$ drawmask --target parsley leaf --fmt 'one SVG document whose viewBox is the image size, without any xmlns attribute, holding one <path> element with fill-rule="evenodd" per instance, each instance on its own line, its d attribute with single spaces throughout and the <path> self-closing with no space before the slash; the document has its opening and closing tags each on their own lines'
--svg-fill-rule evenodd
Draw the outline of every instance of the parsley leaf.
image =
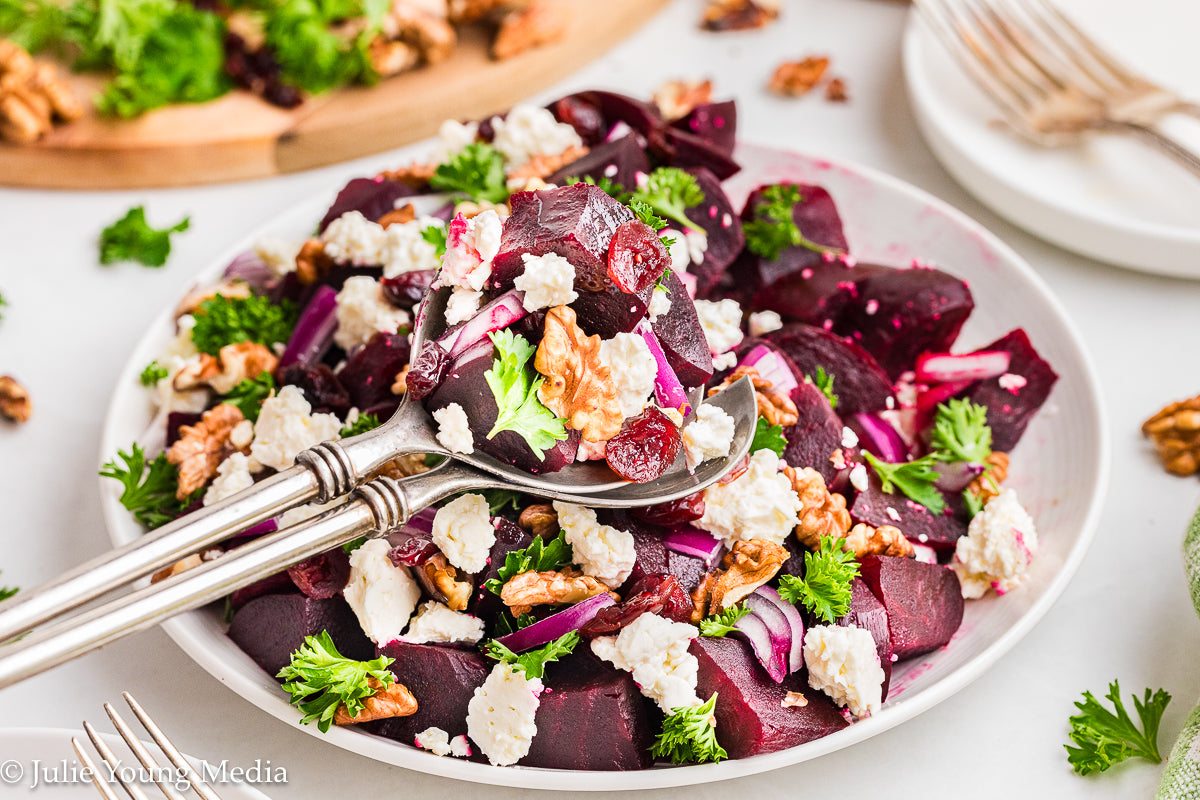
<svg viewBox="0 0 1200 800">
<path fill-rule="evenodd" d="M 484 648 L 484 654 L 488 657 L 513 666 L 514 670 L 523 672 L 527 679 L 543 678 L 546 663 L 557 660 L 561 657 L 571 653 L 579 643 L 580 637 L 578 631 L 571 631 L 539 648 L 530 650 L 518 655 L 496 640 L 489 641 Z"/>
<path fill-rule="evenodd" d="M 478 202 L 502 203 L 509 198 L 503 157 L 492 145 L 485 143 L 471 143 L 451 155 L 447 161 L 437 166 L 430 180 L 430 187 L 442 191 L 459 192 Z"/>
<path fill-rule="evenodd" d="M 842 539 L 831 536 L 822 536 L 818 550 L 804 553 L 805 571 L 803 579 L 789 574 L 780 577 L 779 594 L 793 604 L 801 603 L 815 616 L 831 624 L 849 612 L 851 597 L 851 582 L 860 572 L 853 553 L 844 549 Z"/>
<path fill-rule="evenodd" d="M 533 624 L 536 620 L 531 613 L 523 613 L 514 620 L 508 613 L 502 612 L 497 616 L 496 629 L 498 636 L 503 636 L 516 631 Z"/>
<path fill-rule="evenodd" d="M 163 366 L 156 360 L 154 360 L 144 368 L 140 376 L 140 381 L 142 385 L 148 387 L 156 385 L 158 382 L 169 375 L 169 370 Z"/>
<path fill-rule="evenodd" d="M 987 421 L 987 407 L 973 403 L 968 399 L 952 399 L 938 405 L 931 440 L 932 454 L 937 461 L 982 463 L 992 453 L 992 433 Z"/>
<path fill-rule="evenodd" d="M 812 376 L 805 375 L 806 382 L 813 384 L 826 396 L 830 403 L 831 409 L 836 410 L 839 399 L 833 390 L 834 376 L 826 371 L 822 366 L 818 366 Z"/>
<path fill-rule="evenodd" d="M 128 211 L 124 217 L 108 226 L 102 231 L 100 243 L 100 264 L 109 264 L 121 261 L 135 261 L 147 266 L 159 267 L 165 264 L 171 249 L 170 237 L 172 233 L 186 231 L 191 221 L 187 216 L 175 226 L 162 230 L 151 228 L 146 222 L 144 206 L 136 206 Z"/>
<path fill-rule="evenodd" d="M 15 587 L 11 588 L 0 586 L 0 603 L 14 596 L 19 592 L 19 588 Z"/>
<path fill-rule="evenodd" d="M 271 372 L 264 371 L 255 378 L 247 378 L 235 385 L 224 397 L 221 402 L 236 406 L 246 419 L 256 422 L 259 416 L 263 402 L 269 397 L 273 395 L 277 387 Z"/>
<path fill-rule="evenodd" d="M 747 606 L 735 605 L 719 613 L 702 619 L 699 624 L 701 635 L 709 637 L 722 637 L 736 630 L 735 623 L 751 612 Z"/>
<path fill-rule="evenodd" d="M 216 356 L 224 345 L 245 341 L 257 342 L 269 346 L 273 344 L 287 341 L 296 323 L 297 315 L 295 304 L 286 299 L 279 305 L 272 304 L 266 297 L 231 298 L 217 296 L 202 302 L 194 314 L 196 322 L 192 334 L 194 344 L 200 351 Z"/>
<path fill-rule="evenodd" d="M 265 41 L 279 64 L 283 79 L 310 92 L 318 93 L 355 81 L 373 83 L 378 77 L 367 56 L 368 45 L 380 28 L 387 6 L 375 0 L 257 0 L 253 4 L 266 11 L 263 27 Z M 350 28 L 339 29 L 339 22 L 366 17 L 366 24 L 356 33 Z"/>
<path fill-rule="evenodd" d="M 338 708 L 343 705 L 351 716 L 357 715 L 363 708 L 363 700 L 375 695 L 379 690 L 369 685 L 372 678 L 384 687 L 394 683 L 394 677 L 387 667 L 394 661 L 385 655 L 370 661 L 358 661 L 346 658 L 339 653 L 327 630 L 315 636 L 307 636 L 302 646 L 291 655 L 290 663 L 275 676 L 286 681 L 282 688 L 291 695 L 291 703 L 305 713 L 300 723 L 317 722 L 320 731 L 327 732 Z"/>
<path fill-rule="evenodd" d="M 346 438 L 370 431 L 380 426 L 381 422 L 376 414 L 368 413 L 360 413 L 354 422 L 342 428 L 340 432 L 340 438 Z"/>
<path fill-rule="evenodd" d="M 687 208 L 704 203 L 705 196 L 695 177 L 679 168 L 671 167 L 660 167 L 651 172 L 647 177 L 645 185 L 635 191 L 631 203 L 638 201 L 646 203 L 653 211 L 677 222 L 688 229 L 694 229 L 698 226 L 686 216 Z"/>
<path fill-rule="evenodd" d="M 360 537 L 342 545 L 342 549 L 347 555 L 352 553 L 367 542 L 367 537 Z"/>
<path fill-rule="evenodd" d="M 965 507 L 971 519 L 982 510 L 984 504 L 979 495 L 972 491 L 969 488 L 961 493 Z"/>
<path fill-rule="evenodd" d="M 629 207 L 634 213 L 637 219 L 651 228 L 655 231 L 661 230 L 667 226 L 667 222 L 663 219 L 655 215 L 652 208 L 649 204 L 638 198 L 634 197 L 629 201 Z"/>
<path fill-rule="evenodd" d="M 1153 693 L 1147 688 L 1142 699 L 1133 694 L 1134 707 L 1141 724 L 1141 731 L 1130 717 L 1121 700 L 1119 684 L 1115 679 L 1110 685 L 1106 697 L 1114 706 L 1116 713 L 1108 710 L 1088 691 L 1083 692 L 1083 701 L 1076 701 L 1075 705 L 1079 713 L 1070 717 L 1071 730 L 1069 737 L 1074 746 L 1064 745 L 1071 765 L 1078 774 L 1083 775 L 1104 771 L 1114 764 L 1132 757 L 1140 757 L 1155 763 L 1161 762 L 1157 741 L 1160 721 L 1172 695 L 1161 689 Z"/>
<path fill-rule="evenodd" d="M 939 476 L 933 467 L 935 460 L 931 454 L 912 461 L 895 463 L 883 462 L 867 451 L 863 451 L 863 455 L 874 469 L 882 482 L 882 491 L 892 493 L 893 487 L 899 490 L 910 499 L 923 505 L 935 514 L 941 514 L 945 508 L 945 500 L 941 493 L 934 485 Z"/>
<path fill-rule="evenodd" d="M 609 176 L 601 176 L 598 180 L 589 175 L 582 177 L 567 177 L 567 185 L 573 185 L 581 182 L 598 187 L 620 203 L 629 204 L 633 194 L 626 191 L 623 185 L 613 181 Z"/>
<path fill-rule="evenodd" d="M 701 763 L 710 761 L 715 763 L 729 756 L 716 739 L 714 710 L 718 694 L 714 693 L 706 703 L 696 707 L 675 709 L 664 721 L 662 731 L 651 748 L 651 754 L 656 758 L 665 758 L 674 763 Z"/>
<path fill-rule="evenodd" d="M 497 577 L 484 582 L 485 588 L 499 595 L 504 584 L 514 576 L 528 572 L 553 571 L 573 563 L 573 551 L 570 544 L 565 540 L 565 534 L 560 530 L 556 538 L 548 541 L 540 537 L 535 537 L 532 543 L 526 548 L 508 552 L 503 566 L 498 569 Z"/>
<path fill-rule="evenodd" d="M 791 184 L 774 184 L 763 189 L 761 196 L 763 201 L 755 209 L 754 218 L 743 223 L 746 245 L 748 249 L 768 260 L 776 260 L 782 251 L 792 246 L 801 246 L 814 251 L 840 253 L 840 249 L 820 245 L 805 238 L 794 220 L 794 207 L 803 200 L 798 186 Z"/>
<path fill-rule="evenodd" d="M 7 306 L 8 304 L 2 293 L 0 293 L 0 309 Z M 0 319 L 3 319 L 3 314 L 4 313 L 0 312 Z"/>
<path fill-rule="evenodd" d="M 510 506 L 515 511 L 519 510 L 520 493 L 514 490 L 504 489 L 488 489 L 480 492 L 488 502 L 490 516 L 498 515 Z"/>
<path fill-rule="evenodd" d="M 779 425 L 770 425 L 765 418 L 759 417 L 756 422 L 756 426 L 750 449 L 751 454 L 764 449 L 770 450 L 781 457 L 787 445 L 787 440 L 783 434 L 783 428 Z"/>
<path fill-rule="evenodd" d="M 430 225 L 422 229 L 421 234 L 421 238 L 425 241 L 434 246 L 436 255 L 439 259 L 445 254 L 447 246 L 447 232 L 446 228 L 435 225 Z"/>
<path fill-rule="evenodd" d="M 536 349 L 522 336 L 504 330 L 488 334 L 498 351 L 492 367 L 484 376 L 498 407 L 497 421 L 487 436 L 489 440 L 501 431 L 510 430 L 520 435 L 539 459 L 544 461 L 544 451 L 567 437 L 564 421 L 553 414 L 538 398 L 537 391 L 543 381 L 542 377 L 532 378 L 528 364 Z"/>
<path fill-rule="evenodd" d="M 137 521 L 148 528 L 155 528 L 173 520 L 204 490 L 199 488 L 191 497 L 181 501 L 175 497 L 178 486 L 178 468 L 167 461 L 165 453 L 160 453 L 154 460 L 147 462 L 141 446 L 134 442 L 129 453 L 119 450 L 117 455 L 123 465 L 118 465 L 115 460 L 105 463 L 99 474 L 120 481 L 124 488 L 119 500 L 133 515 Z"/>
</svg>

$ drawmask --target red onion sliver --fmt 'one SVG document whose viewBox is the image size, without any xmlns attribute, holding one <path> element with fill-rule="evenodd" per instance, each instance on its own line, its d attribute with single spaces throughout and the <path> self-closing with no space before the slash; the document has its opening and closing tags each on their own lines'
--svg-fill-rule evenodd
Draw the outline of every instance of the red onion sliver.
<svg viewBox="0 0 1200 800">
<path fill-rule="evenodd" d="M 319 359 L 330 343 L 337 325 L 337 293 L 331 286 L 321 286 L 314 294 L 301 315 L 279 362 L 280 369 L 295 363 L 310 364 Z"/>
<path fill-rule="evenodd" d="M 936 354 L 926 353 L 918 357 L 915 370 L 918 382 L 941 383 L 966 380 L 970 381 L 997 377 L 1008 371 L 1012 355 L 1005 351 L 982 351 L 965 354 Z"/>
<path fill-rule="evenodd" d="M 600 610 L 616 603 L 608 593 L 602 593 L 567 608 L 517 631 L 498 638 L 499 643 L 517 653 L 544 645 L 580 628 L 594 617 Z"/>
<path fill-rule="evenodd" d="M 655 398 L 660 407 L 677 409 L 686 417 L 692 409 L 685 390 L 676 374 L 669 364 L 662 347 L 648 320 L 642 319 L 634 331 L 641 334 L 656 362 L 657 373 L 655 381 Z"/>
</svg>

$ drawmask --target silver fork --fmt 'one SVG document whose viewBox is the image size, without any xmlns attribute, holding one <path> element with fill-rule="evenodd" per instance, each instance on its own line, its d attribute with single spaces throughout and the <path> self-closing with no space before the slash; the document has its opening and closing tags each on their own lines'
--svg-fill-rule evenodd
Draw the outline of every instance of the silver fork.
<svg viewBox="0 0 1200 800">
<path fill-rule="evenodd" d="M 938 39 L 955 56 L 978 86 L 998 105 L 1012 129 L 1040 146 L 1075 145 L 1092 132 L 1116 133 L 1133 137 L 1168 155 L 1200 178 L 1200 156 L 1151 126 L 1165 114 L 1178 111 L 1200 117 L 1200 108 L 1128 70 L 1045 0 L 916 0 L 916 5 Z"/>
<path fill-rule="evenodd" d="M 220 796 L 201 776 L 171 742 L 130 693 L 124 691 L 122 695 L 137 718 L 177 771 L 169 774 L 154 758 L 132 729 L 111 704 L 105 703 L 104 708 L 111 721 L 138 761 L 168 800 L 185 800 L 174 785 L 185 780 L 202 800 L 221 800 Z M 83 727 L 89 739 L 102 759 L 108 766 L 107 770 L 100 770 L 79 739 L 72 736 L 71 743 L 83 766 L 88 770 L 95 788 L 105 800 L 121 800 L 107 778 L 112 777 L 124 790 L 131 800 L 149 800 L 138 782 L 126 780 L 122 762 L 92 725 L 85 721 Z M 175 779 L 168 781 L 168 775 Z"/>
</svg>

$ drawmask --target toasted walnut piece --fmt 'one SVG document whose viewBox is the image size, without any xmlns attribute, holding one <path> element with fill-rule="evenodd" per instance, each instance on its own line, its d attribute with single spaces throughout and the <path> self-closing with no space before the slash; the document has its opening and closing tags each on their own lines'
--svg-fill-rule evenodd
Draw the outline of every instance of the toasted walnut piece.
<svg viewBox="0 0 1200 800">
<path fill-rule="evenodd" d="M 184 391 L 208 385 L 208 379 L 220 373 L 220 365 L 217 358 L 207 353 L 201 353 L 198 358 L 181 368 L 172 379 L 172 386 L 177 391 Z"/>
<path fill-rule="evenodd" d="M 150 582 L 153 584 L 195 568 L 222 555 L 224 551 L 220 549 L 213 549 L 200 553 L 192 554 L 153 574 Z"/>
<path fill-rule="evenodd" d="M 491 47 L 491 56 L 498 60 L 505 60 L 516 56 L 530 49 L 560 40 L 565 35 L 567 27 L 567 17 L 560 7 L 536 0 L 526 7 L 515 9 L 505 14 L 501 20 L 500 25 Z"/>
<path fill-rule="evenodd" d="M 11 74 L 19 76 L 30 76 L 34 70 L 34 61 L 29 52 L 11 40 L 0 39 L 0 74 Z"/>
<path fill-rule="evenodd" d="M 913 546 L 897 527 L 886 525 L 876 528 L 864 523 L 858 523 L 852 527 L 846 536 L 842 547 L 853 552 L 857 559 L 869 555 L 879 555 L 903 557 L 915 557 L 915 551 Z"/>
<path fill-rule="evenodd" d="M 413 161 L 408 166 L 379 173 L 378 178 L 403 183 L 413 188 L 422 189 L 427 188 L 430 181 L 438 165 L 430 163 L 420 163 Z"/>
<path fill-rule="evenodd" d="M 768 85 L 771 91 L 781 95 L 790 96 L 800 96 L 811 90 L 821 79 L 829 65 L 829 59 L 825 57 L 807 57 L 797 62 L 785 62 L 776 69 Z"/>
<path fill-rule="evenodd" d="M 375 690 L 376 694 L 364 700 L 362 709 L 356 716 L 351 716 L 343 704 L 335 711 L 334 722 L 337 726 L 362 723 L 382 719 L 413 715 L 418 709 L 418 703 L 410 691 L 402 684 L 394 682 L 384 687 L 382 683 L 373 677 L 368 677 L 368 685 Z"/>
<path fill-rule="evenodd" d="M 65 121 L 72 121 L 81 117 L 85 112 L 85 108 L 82 102 L 77 98 L 64 81 L 59 78 L 57 70 L 51 63 L 40 63 L 34 68 L 31 87 L 41 93 L 49 102 L 53 114 Z"/>
<path fill-rule="evenodd" d="M 778 3 L 767 0 L 709 0 L 701 20 L 701 28 L 717 32 L 756 29 L 767 25 L 778 17 Z"/>
<path fill-rule="evenodd" d="M 711 102 L 712 86 L 710 79 L 702 81 L 669 81 L 660 86 L 653 94 L 653 101 L 666 121 L 672 121 L 683 118 L 698 106 Z"/>
<path fill-rule="evenodd" d="M 807 699 L 801 692 L 789 691 L 781 702 L 781 706 L 785 708 L 800 707 L 806 707 L 808 703 Z"/>
<path fill-rule="evenodd" d="M 320 239 L 310 238 L 304 242 L 296 256 L 296 276 L 302 284 L 311 285 L 333 268 L 335 262 L 325 251 L 324 245 Z"/>
<path fill-rule="evenodd" d="M 745 376 L 749 376 L 755 391 L 757 409 L 758 415 L 764 418 L 769 425 L 778 425 L 786 427 L 796 424 L 799 418 L 798 410 L 788 394 L 774 390 L 771 382 L 761 377 L 755 368 L 750 366 L 739 366 L 729 374 L 721 384 L 709 390 L 708 394 L 711 396 Z"/>
<path fill-rule="evenodd" d="M 1185 476 L 1200 472 L 1200 395 L 1189 399 L 1169 404 L 1142 424 L 1142 433 L 1151 439 L 1166 470 L 1174 475 Z"/>
<path fill-rule="evenodd" d="M 784 471 L 801 501 L 800 523 L 795 530 L 796 540 L 810 549 L 818 549 L 822 536 L 845 537 L 851 526 L 851 520 L 844 495 L 829 492 L 822 474 L 811 468 L 804 468 L 798 471 L 791 467 L 786 467 Z"/>
<path fill-rule="evenodd" d="M 825 97 L 829 102 L 846 102 L 849 98 L 846 89 L 844 79 L 840 78 L 832 78 L 826 86 Z"/>
<path fill-rule="evenodd" d="M 390 41 L 381 36 L 376 36 L 370 43 L 367 50 L 367 59 L 374 71 L 381 77 L 388 77 L 399 74 L 415 67 L 420 63 L 421 54 L 414 46 L 402 41 Z"/>
<path fill-rule="evenodd" d="M 404 395 L 407 391 L 407 376 L 410 368 L 410 364 L 406 364 L 395 377 L 390 391 L 395 395 Z"/>
<path fill-rule="evenodd" d="M 488 210 L 495 211 L 502 220 L 510 216 L 511 210 L 507 203 L 493 203 L 485 200 L 480 202 L 465 200 L 457 203 L 452 211 L 456 215 L 461 215 L 466 219 L 471 219 Z"/>
<path fill-rule="evenodd" d="M 382 215 L 378 220 L 378 224 L 385 229 L 394 224 L 404 224 L 416 220 L 416 211 L 413 203 L 408 203 L 403 206 L 389 211 Z"/>
<path fill-rule="evenodd" d="M 690 597 L 693 603 L 693 609 L 690 621 L 696 625 L 708 615 L 713 586 L 719 574 L 714 571 L 706 574 L 697 586 L 691 593 Z"/>
<path fill-rule="evenodd" d="M 521 190 L 528 191 L 531 179 L 543 179 L 557 171 L 562 167 L 579 159 L 588 153 L 588 147 L 580 145 L 573 145 L 562 152 L 552 155 L 538 155 L 533 157 L 522 166 L 508 173 L 509 182 L 519 181 L 521 185 Z M 544 188 L 548 185 L 543 182 L 540 188 Z"/>
<path fill-rule="evenodd" d="M 502 588 L 500 597 L 514 617 L 528 612 L 536 605 L 554 605 L 573 604 L 605 592 L 618 599 L 605 584 L 572 568 L 559 571 L 527 572 L 511 577 Z"/>
<path fill-rule="evenodd" d="M 167 452 L 167 461 L 179 467 L 179 480 L 176 495 L 178 500 L 183 500 L 202 487 L 217 474 L 217 466 L 236 449 L 229 441 L 232 430 L 244 419 L 243 413 L 235 406 L 223 403 L 207 411 L 202 416 L 200 422 L 193 426 L 182 425 L 179 430 L 180 437 Z"/>
<path fill-rule="evenodd" d="M 55 119 L 70 121 L 83 115 L 84 107 L 60 77 L 55 66 L 46 63 L 36 64 L 27 51 L 8 40 L 0 40 L 0 138 L 19 144 L 32 143 L 51 130 Z"/>
<path fill-rule="evenodd" d="M 398 479 L 428 472 L 432 468 L 425 464 L 424 454 L 410 454 L 393 460 L 384 465 L 376 475 L 385 476 Z"/>
<path fill-rule="evenodd" d="M 712 583 L 708 610 L 713 613 L 727 609 L 744 599 L 748 595 L 774 577 L 788 557 L 788 553 L 784 547 L 765 539 L 753 539 L 736 542 L 730 552 L 725 555 L 722 562 L 724 570 L 718 574 Z"/>
<path fill-rule="evenodd" d="M 392 7 L 383 19 L 382 28 L 387 39 L 403 43 L 414 49 L 423 63 L 433 65 L 445 60 L 451 54 L 457 41 L 457 34 L 446 18 L 436 15 L 416 6 L 394 2 Z"/>
<path fill-rule="evenodd" d="M 173 379 L 173 386 L 176 391 L 185 391 L 208 385 L 221 394 L 227 394 L 235 385 L 248 378 L 256 378 L 264 372 L 273 373 L 278 364 L 279 359 L 271 350 L 261 344 L 253 342 L 239 342 L 221 347 L 217 358 L 203 352 L 198 360 L 182 368 Z"/>
<path fill-rule="evenodd" d="M 420 568 L 424 570 L 429 582 L 442 596 L 434 598 L 445 603 L 452 611 L 465 611 L 472 592 L 472 585 L 469 581 L 459 580 L 458 573 L 455 567 L 449 564 L 444 555 L 439 553 L 428 559 Z"/>
<path fill-rule="evenodd" d="M 1010 460 L 1007 453 L 993 451 L 984 461 L 985 466 L 989 468 L 969 485 L 968 490 L 978 498 L 981 502 L 986 503 L 1000 493 L 1000 486 L 1007 477 Z"/>
<path fill-rule="evenodd" d="M 9 420 L 18 423 L 24 423 L 30 419 L 32 412 L 32 406 L 30 397 L 26 389 L 14 378 L 4 374 L 0 379 L 0 414 Z"/>
<path fill-rule="evenodd" d="M 547 312 L 543 338 L 537 349 L 534 362 L 535 369 L 547 378 L 538 390 L 539 399 L 558 416 L 567 420 L 568 426 L 581 432 L 582 438 L 592 442 L 606 441 L 619 433 L 623 417 L 617 399 L 615 383 L 608 367 L 600 361 L 601 338 L 597 335 L 586 336 L 576 322 L 575 312 L 567 306 L 558 306 Z"/>
<path fill-rule="evenodd" d="M 560 529 L 557 513 L 551 504 L 536 504 L 526 507 L 521 513 L 518 520 L 519 526 L 536 537 L 550 539 L 556 537 Z"/>
<path fill-rule="evenodd" d="M 218 296 L 233 299 L 242 299 L 249 298 L 252 293 L 250 285 L 243 280 L 225 280 L 214 286 L 203 286 L 197 287 L 188 292 L 176 307 L 174 316 L 177 320 L 182 316 L 196 311 L 202 303 Z"/>
<path fill-rule="evenodd" d="M 509 0 L 448 0 L 447 6 L 449 22 L 456 25 L 478 21 L 510 4 Z"/>
</svg>

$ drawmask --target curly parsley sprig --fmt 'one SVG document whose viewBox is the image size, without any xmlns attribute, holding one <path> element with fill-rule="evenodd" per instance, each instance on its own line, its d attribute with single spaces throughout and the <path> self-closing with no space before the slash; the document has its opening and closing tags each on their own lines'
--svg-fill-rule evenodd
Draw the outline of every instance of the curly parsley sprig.
<svg viewBox="0 0 1200 800">
<path fill-rule="evenodd" d="M 140 383 L 144 386 L 148 387 L 156 385 L 162 379 L 168 377 L 169 373 L 168 369 L 160 364 L 156 359 L 145 367 L 140 375 Z"/>
<path fill-rule="evenodd" d="M 770 450 L 781 458 L 787 445 L 787 440 L 783 433 L 783 427 L 779 425 L 771 425 L 764 417 L 759 417 L 756 422 L 756 426 L 750 449 L 751 454 L 763 449 Z"/>
<path fill-rule="evenodd" d="M 505 583 L 513 577 L 526 572 L 554 571 L 573 563 L 573 551 L 571 545 L 566 541 L 564 533 L 560 530 L 556 538 L 548 541 L 540 537 L 535 537 L 532 543 L 526 548 L 507 552 L 504 565 L 499 568 L 496 577 L 485 582 L 485 588 L 499 595 Z"/>
<path fill-rule="evenodd" d="M 634 192 L 631 202 L 640 201 L 645 203 L 658 214 L 673 220 L 688 229 L 696 229 L 697 225 L 687 217 L 686 209 L 704 203 L 705 195 L 695 177 L 679 168 L 671 167 L 660 167 L 651 172 L 647 177 L 645 184 Z"/>
<path fill-rule="evenodd" d="M 502 203 L 509 198 L 503 155 L 491 145 L 477 142 L 467 145 L 449 157 L 447 161 L 437 166 L 430 180 L 430 186 L 436 190 L 460 193 L 478 202 Z"/>
<path fill-rule="evenodd" d="M 393 660 L 385 655 L 370 661 L 356 661 L 342 656 L 326 630 L 317 635 L 306 637 L 303 645 L 291 655 L 290 663 L 275 676 L 284 680 L 283 689 L 291 695 L 291 703 L 304 712 L 301 724 L 316 721 L 320 732 L 327 732 L 339 707 L 344 705 L 349 716 L 357 716 L 364 707 L 363 701 L 394 682 L 394 677 L 388 669 Z"/>
<path fill-rule="evenodd" d="M 1161 688 L 1154 693 L 1147 687 L 1141 700 L 1133 694 L 1134 709 L 1141 724 L 1141 728 L 1131 719 L 1122 702 L 1118 680 L 1113 680 L 1105 697 L 1114 705 L 1115 713 L 1102 706 L 1091 692 L 1085 691 L 1082 700 L 1075 703 L 1079 713 L 1070 717 L 1071 730 L 1069 737 L 1074 745 L 1065 744 L 1069 762 L 1078 774 L 1085 775 L 1106 770 L 1114 764 L 1132 757 L 1139 757 L 1155 763 L 1161 762 L 1157 739 L 1160 722 L 1171 695 Z"/>
<path fill-rule="evenodd" d="M 817 366 L 813 374 L 805 376 L 805 381 L 814 385 L 823 393 L 830 403 L 831 409 L 836 410 L 839 400 L 838 396 L 834 391 L 834 376 L 826 371 L 823 366 Z"/>
<path fill-rule="evenodd" d="M 298 316 L 295 304 L 287 300 L 277 305 L 262 297 L 231 298 L 218 295 L 202 302 L 193 314 L 196 323 L 192 331 L 193 344 L 202 352 L 217 356 L 221 348 L 229 344 L 246 341 L 256 342 L 267 346 L 288 341 Z"/>
<path fill-rule="evenodd" d="M 498 410 L 497 421 L 487 436 L 489 440 L 501 431 L 510 430 L 521 436 L 539 459 L 544 460 L 544 452 L 567 437 L 564 421 L 539 401 L 537 391 L 544 379 L 540 376 L 534 379 L 528 364 L 536 350 L 524 337 L 507 330 L 489 333 L 497 353 L 493 366 L 484 376 L 496 402 Z"/>
<path fill-rule="evenodd" d="M 987 407 L 965 399 L 952 399 L 938 405 L 931 440 L 931 451 L 935 460 L 946 462 L 960 462 L 983 463 L 992 451 L 992 432 L 987 421 Z"/>
<path fill-rule="evenodd" d="M 715 708 L 718 695 L 714 693 L 705 704 L 693 707 L 676 708 L 664 721 L 662 731 L 652 746 L 651 753 L 654 757 L 667 759 L 674 763 L 691 763 L 718 762 L 728 757 L 727 751 L 718 744 L 716 735 Z"/>
<path fill-rule="evenodd" d="M 844 549 L 842 539 L 831 536 L 822 536 L 818 550 L 806 552 L 804 557 L 805 567 L 804 578 L 786 574 L 779 579 L 779 594 L 789 602 L 803 604 L 812 615 L 831 623 L 849 612 L 852 593 L 851 584 L 860 571 L 853 553 Z"/>
<path fill-rule="evenodd" d="M 105 463 L 99 474 L 119 481 L 124 489 L 118 501 L 132 513 L 135 519 L 148 528 L 155 528 L 173 520 L 199 496 L 203 488 L 184 500 L 177 499 L 176 492 L 178 485 L 178 468 L 167 460 L 165 453 L 158 454 L 153 460 L 147 461 L 144 450 L 135 442 L 128 453 L 118 450 L 117 457 L 123 464 L 118 464 L 116 459 Z"/>
<path fill-rule="evenodd" d="M 120 219 L 103 229 L 100 240 L 100 264 L 109 264 L 122 261 L 134 261 L 150 267 L 160 267 L 165 264 L 171 251 L 171 234 L 188 230 L 191 218 L 185 217 L 173 226 L 163 229 L 152 228 L 146 221 L 144 206 L 139 205 L 131 209 Z"/>
<path fill-rule="evenodd" d="M 377 415 L 372 413 L 360 413 L 354 422 L 343 427 L 339 435 L 343 439 L 373 430 L 381 425 L 381 421 Z"/>
<path fill-rule="evenodd" d="M 784 249 L 794 246 L 801 246 L 816 252 L 842 253 L 840 249 L 826 246 L 813 242 L 804 237 L 794 219 L 794 207 L 803 200 L 799 187 L 793 184 L 776 184 L 764 188 L 761 193 L 762 202 L 756 206 L 753 218 L 743 223 L 747 249 L 769 260 L 776 260 Z"/>
<path fill-rule="evenodd" d="M 254 422 L 258 419 L 263 402 L 275 393 L 277 386 L 271 372 L 264 371 L 257 377 L 244 379 L 233 387 L 225 396 L 221 402 L 236 406 L 242 413 L 245 418 Z"/>
</svg>

